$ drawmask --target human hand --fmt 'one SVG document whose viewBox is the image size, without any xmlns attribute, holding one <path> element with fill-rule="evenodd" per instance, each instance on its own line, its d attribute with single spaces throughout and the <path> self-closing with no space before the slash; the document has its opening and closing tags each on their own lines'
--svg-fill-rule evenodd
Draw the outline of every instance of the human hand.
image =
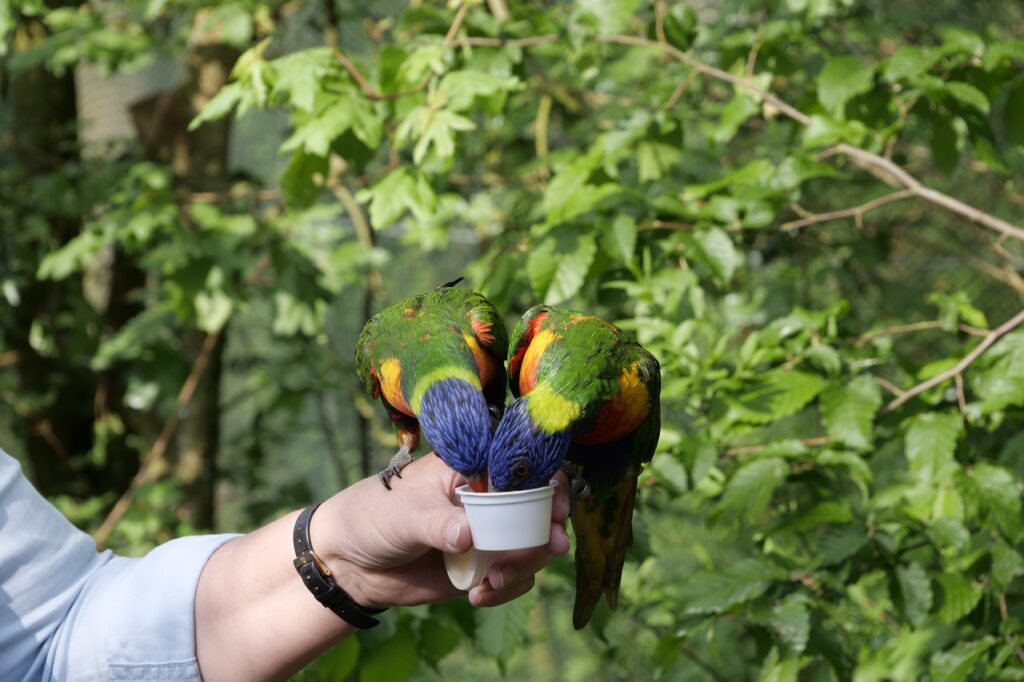
<svg viewBox="0 0 1024 682">
<path fill-rule="evenodd" d="M 323 503 L 312 518 L 310 530 L 313 547 L 335 575 L 338 583 L 359 603 L 370 608 L 441 602 L 463 593 L 449 582 L 441 552 L 462 553 L 473 545 L 465 511 L 453 503 L 454 489 L 466 481 L 432 453 L 416 460 L 402 471 L 402 479 L 392 482 L 393 491 L 384 490 L 375 476 L 358 482 Z M 553 507 L 550 540 L 546 546 L 504 553 L 489 569 L 487 578 L 468 594 L 473 606 L 496 606 L 522 595 L 533 587 L 536 573 L 554 556 L 566 553 L 570 547 L 564 526 L 569 508 L 568 487 L 565 475 L 559 472 Z"/>
</svg>

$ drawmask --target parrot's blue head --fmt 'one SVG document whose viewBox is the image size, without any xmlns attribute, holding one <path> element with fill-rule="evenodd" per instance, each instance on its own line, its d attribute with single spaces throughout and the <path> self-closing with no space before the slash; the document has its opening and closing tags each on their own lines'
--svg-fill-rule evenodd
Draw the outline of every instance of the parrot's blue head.
<svg viewBox="0 0 1024 682">
<path fill-rule="evenodd" d="M 572 436 L 570 429 L 551 433 L 545 432 L 534 420 L 527 408 L 527 398 L 519 398 L 511 403 L 501 420 L 491 442 L 488 458 L 488 467 L 491 484 L 496 491 L 522 490 L 546 486 L 564 462 Z"/>
<path fill-rule="evenodd" d="M 464 380 L 449 378 L 438 381 L 428 388 L 422 399 L 418 418 L 422 431 L 440 458 L 449 466 L 467 479 L 474 490 L 485 491 L 487 486 L 487 455 L 495 423 L 500 415 L 500 409 L 488 405 L 481 391 Z"/>
</svg>

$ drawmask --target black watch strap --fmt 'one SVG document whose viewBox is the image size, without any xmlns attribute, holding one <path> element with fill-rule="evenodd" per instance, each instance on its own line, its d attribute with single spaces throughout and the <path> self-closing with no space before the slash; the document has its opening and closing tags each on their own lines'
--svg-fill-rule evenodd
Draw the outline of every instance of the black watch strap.
<svg viewBox="0 0 1024 682">
<path fill-rule="evenodd" d="M 313 551 L 310 539 L 310 521 L 313 514 L 320 505 L 319 503 L 305 509 L 296 520 L 293 533 L 293 543 L 296 556 L 293 563 L 307 588 L 324 607 L 328 608 L 348 623 L 360 629 L 371 629 L 381 622 L 372 616 L 387 610 L 364 607 L 355 602 L 335 581 L 329 569 Z"/>
</svg>

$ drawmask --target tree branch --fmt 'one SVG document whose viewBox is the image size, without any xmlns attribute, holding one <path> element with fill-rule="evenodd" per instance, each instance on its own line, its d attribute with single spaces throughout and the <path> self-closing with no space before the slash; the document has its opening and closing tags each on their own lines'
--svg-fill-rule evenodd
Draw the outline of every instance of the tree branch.
<svg viewBox="0 0 1024 682">
<path fill-rule="evenodd" d="M 810 215 L 794 221 L 783 223 L 780 228 L 783 232 L 795 230 L 808 225 L 846 218 L 853 216 L 858 227 L 863 227 L 862 218 L 864 213 L 894 201 L 908 198 L 915 195 L 909 190 L 900 190 L 869 201 L 859 206 L 823 213 Z"/>
<path fill-rule="evenodd" d="M 963 373 L 968 367 L 1000 338 L 1014 329 L 1024 323 L 1024 311 L 1021 311 L 1002 325 L 989 333 L 976 347 L 951 369 L 941 373 L 930 379 L 915 386 L 893 400 L 884 408 L 883 412 L 891 412 L 914 397 Z"/>
<path fill-rule="evenodd" d="M 903 325 L 899 325 L 867 333 L 857 338 L 855 342 L 855 347 L 862 347 L 869 341 L 875 338 L 931 329 L 942 328 L 943 324 L 941 320 L 929 320 Z M 986 337 L 991 331 L 963 324 L 959 324 L 959 330 L 970 335 L 982 337 Z"/>
<path fill-rule="evenodd" d="M 915 196 L 965 218 L 975 223 L 1024 242 L 1024 229 L 924 185 L 906 171 L 885 157 L 845 143 L 834 146 L 834 151 L 845 155 L 854 163 L 868 170 L 891 186 L 903 188 Z M 805 126 L 811 122 L 810 117 L 778 97 L 763 89 L 750 79 L 737 76 L 707 64 L 669 44 L 634 36 L 614 34 L 599 34 L 595 38 L 598 42 L 613 43 L 659 49 L 695 70 L 717 80 L 730 83 L 756 96 L 785 116 Z"/>
<path fill-rule="evenodd" d="M 209 363 L 210 358 L 220 339 L 221 331 L 206 336 L 189 374 L 182 385 L 174 407 L 157 439 L 141 461 L 139 468 L 128 487 L 114 505 L 95 534 L 95 540 L 98 548 L 103 549 L 111 534 L 130 506 L 134 496 L 140 487 L 157 476 L 159 472 L 158 464 L 162 463 L 178 425 L 181 412 L 188 406 Z"/>
</svg>

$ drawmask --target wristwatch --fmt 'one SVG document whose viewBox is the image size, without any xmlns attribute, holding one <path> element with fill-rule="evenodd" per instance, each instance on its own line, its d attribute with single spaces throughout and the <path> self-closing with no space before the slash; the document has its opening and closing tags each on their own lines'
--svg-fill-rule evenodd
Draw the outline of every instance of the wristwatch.
<svg viewBox="0 0 1024 682">
<path fill-rule="evenodd" d="M 375 616 L 387 610 L 366 607 L 355 602 L 348 593 L 337 584 L 329 568 L 312 549 L 309 530 L 311 517 L 320 505 L 320 502 L 305 509 L 296 520 L 293 533 L 293 543 L 296 556 L 293 563 L 303 582 L 319 603 L 353 626 L 364 630 L 376 627 L 380 622 Z"/>
</svg>

